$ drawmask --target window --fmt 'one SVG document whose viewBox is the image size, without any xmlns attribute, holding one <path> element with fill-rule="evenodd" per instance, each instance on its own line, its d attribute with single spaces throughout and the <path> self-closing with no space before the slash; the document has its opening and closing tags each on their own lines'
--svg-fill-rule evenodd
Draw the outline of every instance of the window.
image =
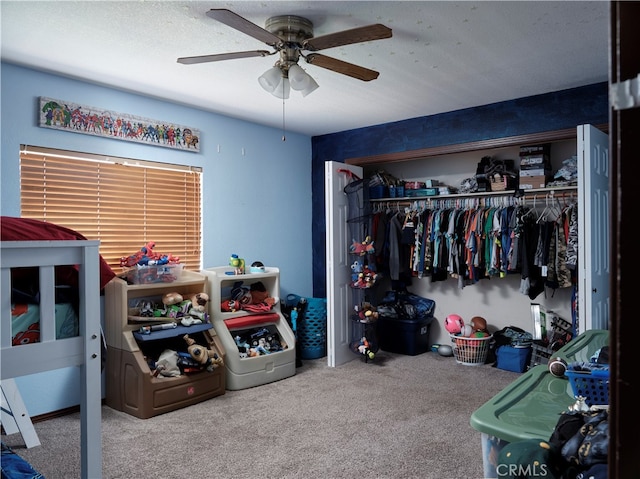
<svg viewBox="0 0 640 479">
<path fill-rule="evenodd" d="M 54 223 L 74 230 L 91 240 L 100 240 L 100 253 L 115 271 L 119 271 L 121 257 L 134 254 L 150 240 L 156 243 L 155 253 L 178 255 L 186 269 L 201 270 L 201 169 L 192 167 L 95 155 L 22 145 L 20 154 L 21 216 Z"/>
</svg>

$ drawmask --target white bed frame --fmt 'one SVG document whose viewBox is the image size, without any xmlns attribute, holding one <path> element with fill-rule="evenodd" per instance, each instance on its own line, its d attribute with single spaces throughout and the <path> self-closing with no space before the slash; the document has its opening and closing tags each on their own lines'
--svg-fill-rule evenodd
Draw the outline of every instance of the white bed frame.
<svg viewBox="0 0 640 479">
<path fill-rule="evenodd" d="M 0 360 L 0 384 L 3 399 L 2 424 L 7 434 L 21 433 L 27 447 L 32 447 L 40 444 L 14 380 L 16 377 L 73 366 L 81 366 L 81 471 L 83 479 L 98 479 L 102 477 L 101 399 L 101 349 L 99 241 L 61 240 L 57 241 L 0 241 Z M 40 342 L 13 347 L 11 327 L 11 268 L 39 266 L 40 316 Z M 55 265 L 79 265 L 79 336 L 56 341 L 55 308 Z"/>
</svg>

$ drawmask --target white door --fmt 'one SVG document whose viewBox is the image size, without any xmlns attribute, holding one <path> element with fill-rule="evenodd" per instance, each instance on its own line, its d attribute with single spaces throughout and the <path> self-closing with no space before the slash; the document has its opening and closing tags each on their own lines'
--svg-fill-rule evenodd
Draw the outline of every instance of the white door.
<svg viewBox="0 0 640 479">
<path fill-rule="evenodd" d="M 578 219 L 579 226 L 578 245 L 579 254 L 578 263 L 579 296 L 578 302 L 579 333 L 593 329 L 609 329 L 609 283 L 610 261 L 610 217 L 609 208 L 610 204 L 609 187 L 609 140 L 607 135 L 591 125 L 579 125 L 578 130 L 578 194 L 579 198 Z"/>
<path fill-rule="evenodd" d="M 347 222 L 348 214 L 348 207 L 347 196 L 344 192 L 344 187 L 353 180 L 345 171 L 350 171 L 358 177 L 362 177 L 363 171 L 361 167 L 330 161 L 325 163 L 325 201 L 326 247 L 327 338 L 327 355 L 329 367 L 334 367 L 352 360 L 356 357 L 349 347 L 350 337 L 351 293 L 350 285 L 351 277 L 351 272 L 348 247 L 349 243 Z"/>
</svg>

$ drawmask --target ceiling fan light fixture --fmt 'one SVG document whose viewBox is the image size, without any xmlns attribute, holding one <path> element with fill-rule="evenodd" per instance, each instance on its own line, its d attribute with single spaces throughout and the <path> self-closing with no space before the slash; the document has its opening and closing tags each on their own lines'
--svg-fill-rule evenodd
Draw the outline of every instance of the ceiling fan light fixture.
<svg viewBox="0 0 640 479">
<path fill-rule="evenodd" d="M 309 76 L 309 81 L 307 87 L 302 90 L 301 91 L 302 96 L 305 97 L 310 93 L 316 90 L 319 86 L 315 80 L 313 78 Z"/>
<path fill-rule="evenodd" d="M 277 86 L 272 93 L 272 95 L 280 99 L 288 99 L 290 94 L 290 83 L 288 78 L 281 76 L 280 81 Z"/>
<path fill-rule="evenodd" d="M 261 75 L 258 79 L 259 83 L 264 90 L 270 93 L 274 94 L 283 79 L 283 74 L 281 70 L 278 66 L 274 66 Z"/>
<path fill-rule="evenodd" d="M 289 67 L 288 74 L 291 89 L 302 92 L 303 98 L 320 86 L 315 81 L 315 80 L 297 64 L 294 64 Z"/>
</svg>

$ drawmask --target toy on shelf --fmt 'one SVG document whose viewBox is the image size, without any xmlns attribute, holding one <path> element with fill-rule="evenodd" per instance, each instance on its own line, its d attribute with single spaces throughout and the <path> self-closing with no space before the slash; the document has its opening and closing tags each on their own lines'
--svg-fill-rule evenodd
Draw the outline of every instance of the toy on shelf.
<svg viewBox="0 0 640 479">
<path fill-rule="evenodd" d="M 206 368 L 210 372 L 216 368 L 223 364 L 223 359 L 216 352 L 201 345 L 196 344 L 196 341 L 186 334 L 183 337 L 188 346 L 187 350 L 191 357 L 193 359 L 201 366 Z"/>
<path fill-rule="evenodd" d="M 261 281 L 253 283 L 248 287 L 242 285 L 243 281 L 238 281 L 233 286 L 231 292 L 231 298 L 221 302 L 221 311 L 226 312 L 236 312 L 242 310 L 255 313 L 271 311 L 277 301 L 275 298 L 271 297 L 264 285 Z"/>
<path fill-rule="evenodd" d="M 265 273 L 266 269 L 264 265 L 261 261 L 255 261 L 251 264 L 250 269 L 250 273 L 254 274 L 261 273 Z"/>
<path fill-rule="evenodd" d="M 180 263 L 180 258 L 171 254 L 163 254 L 154 252 L 154 249 L 157 243 L 150 241 L 137 252 L 129 256 L 120 257 L 120 267 L 147 266 L 171 264 L 176 264 Z"/>
<path fill-rule="evenodd" d="M 169 322 L 171 323 L 167 323 L 152 325 L 147 325 L 141 326 L 138 332 L 141 334 L 151 334 L 152 331 L 156 331 L 168 329 L 174 329 L 177 327 L 177 323 L 173 322 Z"/>
<path fill-rule="evenodd" d="M 184 326 L 188 326 L 210 322 L 209 314 L 206 310 L 209 299 L 208 295 L 203 292 L 194 294 L 188 299 L 184 299 L 183 295 L 177 292 L 170 292 L 163 294 L 161 300 L 162 304 L 156 304 L 148 299 L 143 299 L 129 309 L 129 314 L 128 318 L 130 322 L 142 322 L 161 321 L 178 322 Z"/>
<path fill-rule="evenodd" d="M 207 305 L 209 301 L 209 297 L 207 293 L 201 292 L 195 294 L 191 296 L 191 307 L 189 311 L 189 315 L 194 316 L 204 321 L 206 318 L 208 321 L 207 309 Z"/>
<path fill-rule="evenodd" d="M 169 318 L 180 319 L 183 326 L 188 326 L 194 324 L 199 324 L 210 321 L 206 309 L 209 298 L 207 294 L 202 292 L 192 295 L 190 299 L 184 299 L 182 295 L 176 292 L 170 292 L 164 294 L 162 298 L 164 309 L 155 311 L 154 314 L 157 317 L 165 317 Z"/>
<path fill-rule="evenodd" d="M 229 265 L 234 268 L 233 274 L 239 275 L 241 274 L 245 274 L 245 260 L 241 258 L 236 254 L 232 254 L 229 261 Z"/>
<path fill-rule="evenodd" d="M 288 348 L 287 344 L 283 342 L 278 332 L 271 326 L 256 328 L 234 332 L 234 340 L 238 349 L 240 358 L 254 357 L 267 355 L 284 350 Z"/>
</svg>

